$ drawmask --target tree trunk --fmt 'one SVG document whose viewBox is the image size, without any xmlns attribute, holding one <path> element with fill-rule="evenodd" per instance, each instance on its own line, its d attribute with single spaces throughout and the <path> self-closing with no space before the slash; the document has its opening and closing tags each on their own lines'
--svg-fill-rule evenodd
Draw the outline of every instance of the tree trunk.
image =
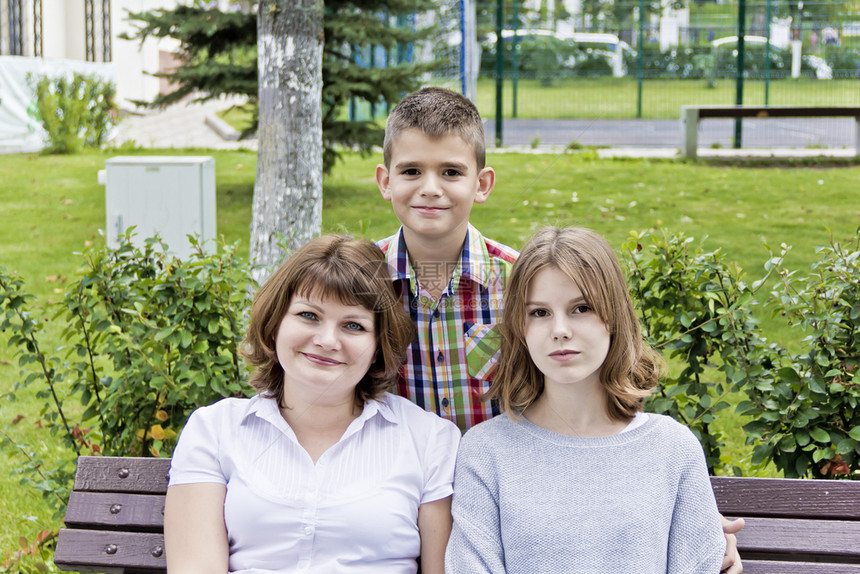
<svg viewBox="0 0 860 574">
<path fill-rule="evenodd" d="M 261 0 L 258 7 L 257 25 L 258 33 L 259 103 L 258 158 L 251 227 L 250 257 L 255 268 L 254 277 L 261 285 L 285 256 L 319 233 L 321 225 L 322 189 L 322 120 L 321 111 L 323 32 L 323 0 Z"/>
</svg>

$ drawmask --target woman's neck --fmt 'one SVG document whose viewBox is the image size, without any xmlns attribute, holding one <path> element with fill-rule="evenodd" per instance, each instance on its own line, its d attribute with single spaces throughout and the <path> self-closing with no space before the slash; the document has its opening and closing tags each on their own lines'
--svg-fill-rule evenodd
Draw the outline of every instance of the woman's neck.
<svg viewBox="0 0 860 574">
<path fill-rule="evenodd" d="M 585 387 L 575 384 L 569 385 L 547 385 L 541 395 L 522 413 L 530 422 L 552 432 L 563 435 L 583 437 L 601 437 L 619 434 L 628 425 L 630 421 L 620 421 L 610 417 L 607 406 L 607 394 L 600 385 Z"/>
<path fill-rule="evenodd" d="M 363 405 L 352 394 L 333 400 L 329 397 L 303 397 L 296 393 L 291 393 L 285 387 L 282 403 L 287 406 L 280 408 L 282 416 L 295 434 L 299 443 L 306 451 L 314 463 L 332 446 L 338 442 L 351 423 L 362 413 Z"/>
</svg>

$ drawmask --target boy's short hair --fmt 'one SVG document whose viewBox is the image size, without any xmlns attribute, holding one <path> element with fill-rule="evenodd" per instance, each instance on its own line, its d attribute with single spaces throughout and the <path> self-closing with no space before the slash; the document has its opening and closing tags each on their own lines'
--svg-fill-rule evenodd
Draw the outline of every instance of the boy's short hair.
<svg viewBox="0 0 860 574">
<path fill-rule="evenodd" d="M 395 106 L 386 122 L 383 150 L 385 167 L 390 168 L 392 149 L 396 139 L 402 131 L 415 128 L 434 140 L 451 134 L 459 136 L 468 144 L 474 148 L 478 172 L 485 167 L 486 159 L 483 123 L 477 109 L 471 101 L 460 94 L 451 90 L 435 87 L 427 87 L 408 95 Z"/>
<path fill-rule="evenodd" d="M 332 298 L 345 305 L 358 305 L 373 312 L 377 342 L 376 355 L 367 373 L 356 386 L 356 399 L 362 403 L 377 398 L 390 389 L 406 357 L 406 349 L 414 337 L 415 325 L 397 299 L 383 253 L 373 242 L 337 235 L 329 235 L 314 239 L 295 251 L 264 284 L 254 297 L 248 329 L 242 350 L 243 357 L 256 369 L 249 382 L 259 392 L 282 402 L 284 372 L 277 358 L 276 341 L 279 328 L 294 295 Z"/>
<path fill-rule="evenodd" d="M 627 420 L 642 408 L 642 403 L 655 386 L 660 373 L 661 359 L 643 340 L 638 319 L 630 298 L 625 278 L 612 248 L 602 236 L 588 229 L 546 227 L 536 233 L 525 246 L 513 267 L 506 290 L 500 331 L 502 336 L 501 351 L 497 372 L 487 396 L 499 400 L 501 408 L 515 418 L 540 396 L 544 388 L 544 377 L 531 358 L 525 339 L 526 308 L 529 287 L 537 272 L 547 268 L 558 269 L 570 278 L 581 291 L 586 302 L 598 315 L 610 332 L 610 347 L 599 372 L 600 381 L 608 396 L 607 410 L 613 420 Z"/>
</svg>

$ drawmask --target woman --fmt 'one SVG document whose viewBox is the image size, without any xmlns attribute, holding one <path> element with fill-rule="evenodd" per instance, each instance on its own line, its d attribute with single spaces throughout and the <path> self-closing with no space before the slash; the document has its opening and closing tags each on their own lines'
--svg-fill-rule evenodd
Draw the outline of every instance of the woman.
<svg viewBox="0 0 860 574">
<path fill-rule="evenodd" d="M 414 325 L 397 302 L 382 254 L 372 243 L 339 236 L 320 237 L 296 251 L 261 288 L 254 299 L 244 354 L 256 370 L 249 383 L 259 392 L 251 399 L 228 398 L 194 411 L 183 431 L 173 457 L 165 511 L 165 534 L 168 568 L 171 574 L 198 573 L 346 572 L 415 573 L 419 554 L 423 573 L 442 573 L 445 546 L 451 526 L 450 505 L 454 462 L 460 433 L 453 424 L 386 392 L 403 362 L 405 350 L 414 335 Z"/>
</svg>

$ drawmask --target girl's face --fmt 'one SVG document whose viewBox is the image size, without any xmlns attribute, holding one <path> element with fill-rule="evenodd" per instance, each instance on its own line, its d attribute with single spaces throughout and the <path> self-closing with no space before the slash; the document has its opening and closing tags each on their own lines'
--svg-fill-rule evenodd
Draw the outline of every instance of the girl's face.
<svg viewBox="0 0 860 574">
<path fill-rule="evenodd" d="M 611 333 L 595 311 L 587 304 L 579 288 L 566 274 L 554 267 L 546 267 L 537 272 L 529 286 L 526 299 L 525 341 L 533 362 L 544 375 L 545 386 L 580 384 L 599 385 L 599 371 L 608 353 Z"/>
<path fill-rule="evenodd" d="M 284 371 L 284 385 L 291 390 L 308 389 L 316 396 L 325 395 L 331 399 L 339 398 L 353 392 L 372 364 L 377 348 L 374 313 L 364 307 L 355 305 L 345 305 L 334 299 L 328 298 L 324 299 L 312 294 L 295 294 L 279 327 L 276 338 L 276 350 L 279 362 Z"/>
</svg>

